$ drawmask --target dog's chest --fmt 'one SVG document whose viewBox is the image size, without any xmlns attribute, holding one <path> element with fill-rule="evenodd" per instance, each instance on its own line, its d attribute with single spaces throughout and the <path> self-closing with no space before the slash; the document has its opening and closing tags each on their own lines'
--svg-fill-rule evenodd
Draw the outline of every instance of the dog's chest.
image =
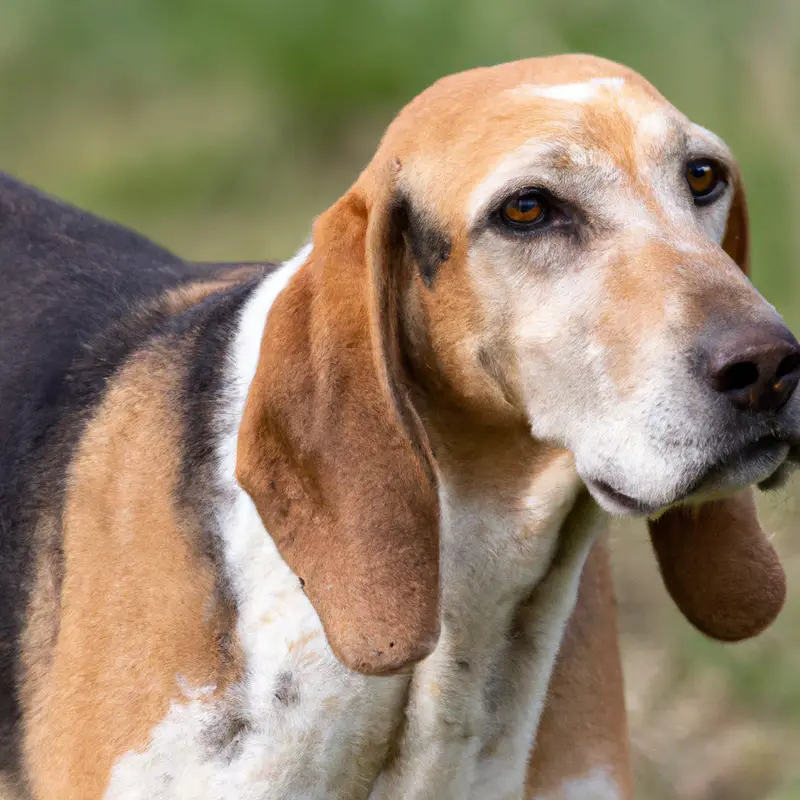
<svg viewBox="0 0 800 800">
<path fill-rule="evenodd" d="M 414 676 L 368 677 L 347 670 L 333 657 L 320 624 L 297 579 L 280 558 L 249 500 L 240 493 L 226 522 L 226 556 L 238 601 L 237 635 L 247 663 L 242 682 L 219 698 L 212 694 L 213 687 L 187 687 L 185 701 L 175 704 L 155 730 L 146 751 L 124 755 L 114 768 L 107 798 L 148 798 L 209 800 L 234 796 L 243 800 L 267 800 L 271 798 L 368 798 L 383 768 L 388 776 L 377 784 L 372 797 L 405 797 L 414 794 L 406 784 L 408 772 L 427 771 L 424 763 L 459 729 L 458 742 L 470 737 L 473 761 L 482 745 L 504 734 L 502 714 L 494 714 L 517 688 L 506 680 L 513 610 L 548 568 L 561 524 L 576 495 L 572 479 L 551 474 L 545 481 L 547 490 L 516 507 L 511 514 L 462 501 L 457 495 L 443 494 L 442 593 L 443 632 L 437 651 L 415 670 Z M 404 729 L 422 719 L 431 723 L 419 732 L 431 748 L 425 753 L 404 752 L 399 743 Z"/>
</svg>

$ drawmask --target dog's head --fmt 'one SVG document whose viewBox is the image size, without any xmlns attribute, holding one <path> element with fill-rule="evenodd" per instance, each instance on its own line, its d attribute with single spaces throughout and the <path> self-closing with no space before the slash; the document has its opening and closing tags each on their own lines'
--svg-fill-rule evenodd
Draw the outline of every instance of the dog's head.
<svg viewBox="0 0 800 800">
<path fill-rule="evenodd" d="M 800 398 L 792 399 L 800 371 L 800 345 L 747 278 L 748 240 L 745 194 L 735 160 L 720 138 L 691 122 L 636 73 L 608 61 L 581 56 L 523 61 L 442 79 L 405 108 L 389 128 L 372 162 L 348 194 L 317 222 L 311 263 L 350 294 L 350 305 L 364 317 L 364 355 L 371 360 L 360 421 L 368 426 L 391 408 L 396 471 L 424 475 L 426 503 L 434 496 L 428 446 L 409 393 L 410 365 L 421 365 L 452 402 L 478 416 L 523 420 L 533 437 L 573 452 L 579 475 L 599 504 L 615 513 L 647 515 L 666 583 L 686 615 L 708 634 L 731 640 L 756 633 L 773 618 L 783 600 L 783 574 L 758 525 L 747 486 L 778 479 L 800 432 Z M 392 572 L 437 575 L 430 546 L 398 555 L 386 547 Z M 435 633 L 434 581 L 416 583 L 428 623 L 412 626 L 419 638 Z M 273 391 L 252 392 L 245 421 L 274 413 Z M 264 509 L 264 475 L 248 468 L 239 455 L 244 484 Z M 436 517 L 420 513 L 403 526 L 404 542 L 416 539 L 407 529 Z M 386 519 L 368 522 L 374 537 L 397 526 Z M 359 487 L 351 486 L 335 503 L 351 502 Z M 393 484 L 383 453 L 380 480 Z M 380 668 L 368 660 L 344 659 L 364 669 Z M 283 523 L 266 513 L 270 533 Z M 370 460 L 361 453 L 361 470 L 369 472 Z M 344 464 L 354 455 L 336 451 Z"/>
</svg>

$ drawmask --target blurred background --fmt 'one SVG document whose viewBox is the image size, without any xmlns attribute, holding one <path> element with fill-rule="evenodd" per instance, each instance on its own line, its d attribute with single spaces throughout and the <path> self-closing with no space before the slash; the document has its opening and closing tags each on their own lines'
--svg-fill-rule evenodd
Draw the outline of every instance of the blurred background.
<svg viewBox="0 0 800 800">
<path fill-rule="evenodd" d="M 127 224 L 188 258 L 225 260 L 278 259 L 291 255 L 308 234 L 310 219 L 343 192 L 369 158 L 384 127 L 402 104 L 443 74 L 522 57 L 582 50 L 622 61 L 640 71 L 690 117 L 724 136 L 741 161 L 751 210 L 755 283 L 795 328 L 800 328 L 800 1 L 791 0 L 567 0 L 547 4 L 530 0 L 19 0 L 0 0 L 0 168 L 81 206 Z M 648 800 L 800 800 L 800 541 L 797 484 L 763 499 L 762 512 L 790 575 L 789 604 L 776 626 L 754 642 L 729 647 L 706 641 L 679 618 L 663 590 L 642 526 L 618 527 L 613 542 L 638 797 Z"/>
</svg>

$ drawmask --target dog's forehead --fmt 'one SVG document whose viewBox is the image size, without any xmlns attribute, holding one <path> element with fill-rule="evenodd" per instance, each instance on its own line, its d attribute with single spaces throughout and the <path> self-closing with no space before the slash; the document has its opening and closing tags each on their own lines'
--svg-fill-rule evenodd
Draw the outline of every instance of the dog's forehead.
<svg viewBox="0 0 800 800">
<path fill-rule="evenodd" d="M 387 131 L 373 163 L 391 162 L 402 165 L 403 181 L 411 192 L 457 222 L 475 191 L 495 171 L 502 180 L 503 163 L 513 162 L 513 154 L 548 156 L 556 169 L 610 162 L 622 170 L 635 171 L 643 158 L 657 159 L 688 122 L 650 83 L 631 69 L 604 59 L 587 56 L 563 56 L 522 61 L 460 73 L 440 80 L 405 107 Z"/>
</svg>

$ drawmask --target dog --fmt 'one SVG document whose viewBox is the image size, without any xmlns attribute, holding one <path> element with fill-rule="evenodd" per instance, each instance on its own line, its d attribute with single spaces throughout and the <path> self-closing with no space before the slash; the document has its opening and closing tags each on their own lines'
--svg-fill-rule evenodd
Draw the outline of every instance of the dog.
<svg viewBox="0 0 800 800">
<path fill-rule="evenodd" d="M 311 242 L 282 266 L 187 263 L 129 231 L 64 205 L 7 177 L 0 188 L 0 525 L 3 798 L 67 799 L 478 798 L 630 798 L 632 790 L 615 618 L 604 532 L 613 513 L 646 518 L 665 585 L 685 616 L 707 635 L 730 642 L 760 633 L 781 610 L 784 574 L 755 514 L 752 487 L 779 485 L 795 458 L 800 427 L 800 345 L 747 278 L 748 240 L 745 194 L 736 161 L 720 138 L 688 120 L 633 70 L 596 57 L 568 55 L 477 69 L 442 79 L 402 109 L 354 185 L 314 222 Z"/>
</svg>

